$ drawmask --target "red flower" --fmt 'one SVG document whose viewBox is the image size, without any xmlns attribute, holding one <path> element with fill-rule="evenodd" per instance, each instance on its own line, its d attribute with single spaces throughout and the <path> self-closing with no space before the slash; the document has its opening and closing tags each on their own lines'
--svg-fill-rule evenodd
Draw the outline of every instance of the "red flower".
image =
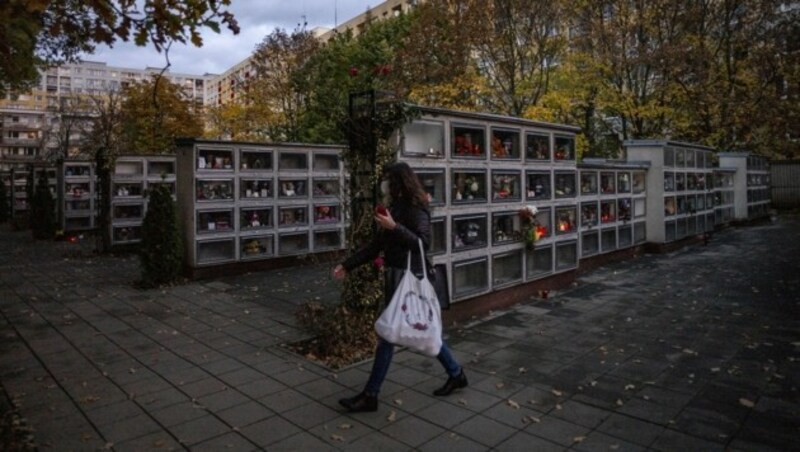
<svg viewBox="0 0 800 452">
<path fill-rule="evenodd" d="M 353 66 L 354 67 L 350 67 L 348 71 L 349 75 L 353 77 L 357 76 L 359 73 L 359 72 L 358 68 Z"/>
<path fill-rule="evenodd" d="M 373 262 L 374 266 L 379 269 L 383 267 L 384 265 L 384 261 L 383 257 L 379 256 L 380 257 L 375 258 Z"/>
<path fill-rule="evenodd" d="M 381 75 L 383 76 L 388 75 L 391 71 L 391 66 L 389 65 L 384 64 L 382 65 L 376 65 L 374 69 L 374 73 L 377 75 Z"/>
</svg>

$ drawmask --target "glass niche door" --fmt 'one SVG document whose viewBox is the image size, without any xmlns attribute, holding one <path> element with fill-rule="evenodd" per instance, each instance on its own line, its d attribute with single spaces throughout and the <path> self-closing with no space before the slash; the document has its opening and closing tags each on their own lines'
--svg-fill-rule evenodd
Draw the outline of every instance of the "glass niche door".
<svg viewBox="0 0 800 452">
<path fill-rule="evenodd" d="M 525 156 L 528 161 L 551 161 L 550 138 L 549 134 L 530 133 L 525 134 L 526 140 L 526 152 Z"/>
<path fill-rule="evenodd" d="M 523 250 L 519 249 L 504 253 L 492 256 L 492 281 L 493 287 L 500 287 L 512 284 L 521 281 L 523 276 Z"/>
<path fill-rule="evenodd" d="M 466 203 L 481 203 L 487 201 L 486 170 L 458 169 L 452 169 L 452 176 L 453 185 L 451 193 L 452 198 L 451 201 L 453 204 Z"/>
<path fill-rule="evenodd" d="M 414 169 L 425 191 L 430 196 L 430 205 L 444 205 L 445 201 L 445 186 L 445 170 L 425 169 Z"/>
<path fill-rule="evenodd" d="M 581 195 L 593 195 L 598 193 L 598 176 L 597 172 L 593 171 L 580 171 L 580 191 Z"/>
<path fill-rule="evenodd" d="M 280 170 L 297 171 L 307 170 L 309 166 L 308 161 L 308 154 L 304 152 L 281 151 L 279 154 L 278 167 Z"/>
<path fill-rule="evenodd" d="M 492 202 L 515 202 L 522 200 L 522 185 L 520 171 L 492 171 L 491 177 L 492 187 Z"/>
<path fill-rule="evenodd" d="M 497 212 L 492 214 L 492 241 L 493 245 L 499 245 L 517 242 L 522 239 L 521 219 L 519 213 L 515 211 Z"/>
<path fill-rule="evenodd" d="M 267 229 L 271 229 L 273 226 L 273 208 L 270 206 L 263 207 L 243 208 L 240 212 L 240 231 L 254 231 Z"/>
<path fill-rule="evenodd" d="M 340 164 L 339 156 L 337 154 L 329 153 L 320 153 L 322 152 L 313 154 L 313 171 L 320 172 L 335 172 L 339 170 Z"/>
<path fill-rule="evenodd" d="M 430 248 L 428 252 L 429 255 L 443 254 L 447 252 L 446 218 L 442 217 L 431 218 L 431 241 Z"/>
<path fill-rule="evenodd" d="M 248 236 L 250 235 L 240 237 L 240 259 L 245 260 L 256 259 L 274 256 L 274 235 L 260 235 Z"/>
<path fill-rule="evenodd" d="M 519 130 L 496 128 L 491 128 L 491 159 L 499 159 L 520 160 L 520 134 Z"/>
<path fill-rule="evenodd" d="M 453 295 L 456 299 L 486 291 L 489 287 L 488 274 L 488 259 L 484 257 L 477 259 L 456 262 L 452 263 Z"/>
<path fill-rule="evenodd" d="M 233 170 L 234 155 L 232 149 L 201 148 L 197 150 L 197 169 L 201 171 L 216 171 Z"/>
<path fill-rule="evenodd" d="M 460 124 L 452 125 L 451 144 L 452 148 L 451 153 L 451 158 L 476 159 L 486 159 L 486 131 L 483 126 Z"/>
<path fill-rule="evenodd" d="M 548 171 L 528 171 L 526 174 L 526 179 L 527 199 L 532 200 L 548 200 L 552 198 L 552 192 L 551 173 Z"/>
<path fill-rule="evenodd" d="M 452 248 L 454 252 L 483 247 L 487 245 L 488 234 L 487 227 L 487 216 L 485 214 L 456 216 L 452 220 L 452 237 L 453 239 Z"/>
<path fill-rule="evenodd" d="M 440 121 L 424 120 L 416 120 L 404 126 L 402 134 L 402 151 L 403 155 L 414 156 L 423 156 L 435 158 L 440 158 L 444 157 L 444 123 Z"/>
<path fill-rule="evenodd" d="M 240 193 L 239 198 L 242 200 L 246 200 L 270 198 L 273 196 L 273 183 L 271 179 L 240 179 Z"/>
<path fill-rule="evenodd" d="M 244 172 L 245 171 L 253 172 L 270 171 L 273 169 L 273 155 L 272 151 L 253 150 L 243 149 L 241 153 L 240 170 Z"/>
</svg>

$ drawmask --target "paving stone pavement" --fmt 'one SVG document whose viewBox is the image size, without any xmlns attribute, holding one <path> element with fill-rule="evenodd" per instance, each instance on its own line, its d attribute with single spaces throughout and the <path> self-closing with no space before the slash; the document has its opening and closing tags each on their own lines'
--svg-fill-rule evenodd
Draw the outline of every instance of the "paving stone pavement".
<svg viewBox="0 0 800 452">
<path fill-rule="evenodd" d="M 329 264 L 206 280 L 158 290 L 137 290 L 138 262 L 134 256 L 92 256 L 86 244 L 32 242 L 28 233 L 0 229 L 0 385 L 33 432 L 39 451 L 247 450 L 500 450 L 655 450 L 750 451 L 797 450 L 800 412 L 797 388 L 800 372 L 800 215 L 781 215 L 772 223 L 721 231 L 707 244 L 612 264 L 580 276 L 572 288 L 448 329 L 449 342 L 469 375 L 470 387 L 443 399 L 430 395 L 444 380 L 437 361 L 408 351 L 397 352 L 376 413 L 345 414 L 335 400 L 360 390 L 372 364 L 366 361 L 336 373 L 288 352 L 279 345 L 308 337 L 292 317 L 297 306 L 309 300 L 336 301 L 339 286 L 328 277 Z"/>
</svg>

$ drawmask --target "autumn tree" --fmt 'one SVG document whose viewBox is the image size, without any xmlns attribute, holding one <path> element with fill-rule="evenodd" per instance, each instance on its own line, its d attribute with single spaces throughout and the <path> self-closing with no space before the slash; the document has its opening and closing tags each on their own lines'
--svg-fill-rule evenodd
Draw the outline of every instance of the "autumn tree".
<svg viewBox="0 0 800 452">
<path fill-rule="evenodd" d="M 585 54 L 586 69 L 595 73 L 597 101 L 602 104 L 599 113 L 607 120 L 615 121 L 622 139 L 663 137 L 670 134 L 674 126 L 674 113 L 677 106 L 674 102 L 674 85 L 671 76 L 671 67 L 675 59 L 681 55 L 685 39 L 685 22 L 688 11 L 683 2 L 676 0 L 656 0 L 649 2 L 637 2 L 628 0 L 580 1 L 575 11 L 575 25 L 576 35 L 573 41 L 574 49 Z"/>
<path fill-rule="evenodd" d="M 263 134 L 272 141 L 298 141 L 301 136 L 301 118 L 306 108 L 306 94 L 309 86 L 306 73 L 300 70 L 320 48 L 321 43 L 312 33 L 301 26 L 290 33 L 278 27 L 258 45 L 251 59 L 251 63 L 255 72 L 254 76 L 244 83 L 246 103 L 252 114 L 265 118 Z"/>
<path fill-rule="evenodd" d="M 451 0 L 432 0 L 421 4 L 410 14 L 408 30 L 402 38 L 395 57 L 394 70 L 398 81 L 395 85 L 401 97 L 406 97 L 409 101 L 423 105 L 469 111 L 481 110 L 480 99 L 487 97 L 485 80 L 479 72 L 472 45 L 482 26 L 472 13 L 473 2 L 462 3 Z"/>
<path fill-rule="evenodd" d="M 52 112 L 56 122 L 43 131 L 44 142 L 42 148 L 47 148 L 44 144 L 48 142 L 55 143 L 55 148 L 49 148 L 48 159 L 59 164 L 79 151 L 83 134 L 90 126 L 91 118 L 93 114 L 92 105 L 88 98 L 77 95 L 63 96 L 58 99 L 58 104 Z"/>
<path fill-rule="evenodd" d="M 486 78 L 490 94 L 482 100 L 490 112 L 522 117 L 527 108 L 538 103 L 540 98 L 547 92 L 551 76 L 567 42 L 567 31 L 564 27 L 564 0 L 496 0 L 487 5 L 483 2 L 471 2 L 473 17 L 481 25 L 474 39 L 476 56 L 480 72 Z"/>
<path fill-rule="evenodd" d="M 120 153 L 123 146 L 121 142 L 122 124 L 122 99 L 120 91 L 110 91 L 106 96 L 92 96 L 87 101 L 91 106 L 93 113 L 83 134 L 82 141 L 83 152 L 93 157 L 97 179 L 98 228 L 100 236 L 100 249 L 105 252 L 111 249 L 111 232 L 109 227 L 111 222 L 111 176 L 116 158 Z"/>
<path fill-rule="evenodd" d="M 146 155 L 168 153 L 173 149 L 175 137 L 197 137 L 203 134 L 202 114 L 196 110 L 196 106 L 182 91 L 181 87 L 160 76 L 155 76 L 150 80 L 130 85 L 123 90 L 122 95 L 124 99 L 121 105 L 121 139 L 126 145 L 126 152 L 134 154 Z"/>
<path fill-rule="evenodd" d="M 206 123 L 205 136 L 212 139 L 247 141 L 264 141 L 270 138 L 264 134 L 272 120 L 270 113 L 263 110 L 262 105 L 243 101 L 237 101 L 213 106 L 207 106 L 205 110 Z"/>
<path fill-rule="evenodd" d="M 797 40 L 790 37 L 797 36 L 800 11 L 783 8 L 780 1 L 751 2 L 740 0 L 722 2 L 699 2 L 690 6 L 686 26 L 691 34 L 690 43 L 684 55 L 673 60 L 676 80 L 679 88 L 677 102 L 682 106 L 683 124 L 680 133 L 688 140 L 702 142 L 720 149 L 756 151 L 775 157 L 797 155 L 798 145 L 792 144 L 791 135 L 798 136 L 798 63 Z"/>
<path fill-rule="evenodd" d="M 226 9 L 231 0 L 143 0 L 138 2 L 127 0 L 91 0 L 87 1 L 69 0 L 32 1 L 28 0 L 9 0 L 0 3 L 0 74 L 0 98 L 8 91 L 27 91 L 37 82 L 40 68 L 74 60 L 82 53 L 92 53 L 99 44 L 112 45 L 118 41 L 132 40 L 140 46 L 150 45 L 159 52 L 174 42 L 184 43 L 189 42 L 198 47 L 202 46 L 201 30 L 207 27 L 219 33 L 222 24 L 234 33 L 238 33 L 239 27 L 232 14 Z"/>
</svg>

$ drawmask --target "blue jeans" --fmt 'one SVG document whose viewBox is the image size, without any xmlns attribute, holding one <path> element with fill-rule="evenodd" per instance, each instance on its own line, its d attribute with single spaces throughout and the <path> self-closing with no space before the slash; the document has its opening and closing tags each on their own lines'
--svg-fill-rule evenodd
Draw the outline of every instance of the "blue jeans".
<svg viewBox="0 0 800 452">
<path fill-rule="evenodd" d="M 379 337 L 371 373 L 367 383 L 365 387 L 364 392 L 369 395 L 377 396 L 384 381 L 392 360 L 394 349 L 394 345 Z M 441 349 L 437 358 L 444 368 L 449 377 L 458 377 L 461 373 L 462 369 L 458 362 L 454 358 L 445 341 L 443 340 Z"/>
</svg>

